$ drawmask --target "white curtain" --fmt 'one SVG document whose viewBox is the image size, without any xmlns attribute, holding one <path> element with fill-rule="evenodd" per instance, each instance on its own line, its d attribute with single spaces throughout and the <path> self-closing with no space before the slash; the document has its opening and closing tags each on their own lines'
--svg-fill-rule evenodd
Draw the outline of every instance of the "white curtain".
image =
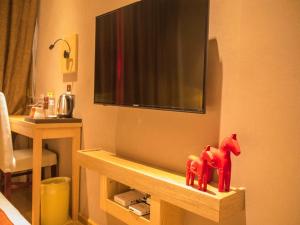
<svg viewBox="0 0 300 225">
<path fill-rule="evenodd" d="M 0 91 L 0 166 L 1 170 L 5 173 L 7 172 L 11 172 L 15 164 L 15 162 L 13 154 L 13 149 L 11 133 L 9 118 L 6 101 L 4 94 Z"/>
</svg>

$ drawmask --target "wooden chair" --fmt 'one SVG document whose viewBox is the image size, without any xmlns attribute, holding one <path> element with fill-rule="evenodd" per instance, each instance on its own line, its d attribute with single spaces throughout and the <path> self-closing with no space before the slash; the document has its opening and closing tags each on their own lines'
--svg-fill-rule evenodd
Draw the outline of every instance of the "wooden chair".
<svg viewBox="0 0 300 225">
<path fill-rule="evenodd" d="M 5 196 L 5 197 L 9 199 L 11 195 L 11 190 L 14 189 L 30 185 L 30 176 L 32 169 L 32 158 L 33 154 L 32 149 L 23 149 L 14 151 L 13 148 L 9 118 L 6 102 L 4 94 L 0 91 L 0 166 L 1 190 Z M 56 177 L 56 172 L 57 156 L 54 152 L 44 149 L 42 153 L 42 168 L 51 167 L 51 175 Z M 27 182 L 12 182 L 11 178 L 16 176 L 20 176 L 23 175 L 27 175 Z"/>
</svg>

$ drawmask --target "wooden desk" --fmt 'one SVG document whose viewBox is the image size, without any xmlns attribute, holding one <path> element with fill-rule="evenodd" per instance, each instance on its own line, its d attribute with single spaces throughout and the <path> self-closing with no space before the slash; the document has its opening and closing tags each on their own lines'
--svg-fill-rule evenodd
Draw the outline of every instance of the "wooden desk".
<svg viewBox="0 0 300 225">
<path fill-rule="evenodd" d="M 40 195 L 41 173 L 42 142 L 43 139 L 72 138 L 72 218 L 74 221 L 78 221 L 79 198 L 79 167 L 75 159 L 75 155 L 78 150 L 80 150 L 81 132 L 82 123 L 55 123 L 37 124 L 25 121 L 23 116 L 10 116 L 10 123 L 12 132 L 13 132 L 29 137 L 33 139 L 33 165 L 32 198 L 32 225 L 40 225 Z"/>
</svg>

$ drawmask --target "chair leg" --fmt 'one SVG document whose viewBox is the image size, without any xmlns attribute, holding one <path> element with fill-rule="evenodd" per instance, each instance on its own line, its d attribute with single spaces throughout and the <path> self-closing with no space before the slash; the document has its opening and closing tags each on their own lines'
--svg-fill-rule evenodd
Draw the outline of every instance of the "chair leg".
<svg viewBox="0 0 300 225">
<path fill-rule="evenodd" d="M 58 165 L 52 165 L 51 168 L 51 177 L 56 177 L 58 175 L 57 166 Z"/>
<path fill-rule="evenodd" d="M 11 197 L 11 173 L 4 173 L 4 196 L 9 200 Z"/>
<path fill-rule="evenodd" d="M 4 174 L 2 170 L 0 170 L 0 190 L 3 194 L 4 190 L 4 175 L 2 174 Z"/>
<path fill-rule="evenodd" d="M 41 179 L 44 180 L 45 178 L 45 167 L 42 167 L 41 170 Z"/>
<path fill-rule="evenodd" d="M 31 183 L 32 182 L 31 175 L 32 174 L 27 174 L 26 178 L 26 182 L 29 187 Z"/>
</svg>

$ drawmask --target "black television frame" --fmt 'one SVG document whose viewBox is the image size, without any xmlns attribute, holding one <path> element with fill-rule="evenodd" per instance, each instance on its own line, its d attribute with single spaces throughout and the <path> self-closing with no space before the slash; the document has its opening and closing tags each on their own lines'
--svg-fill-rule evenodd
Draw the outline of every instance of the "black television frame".
<svg viewBox="0 0 300 225">
<path fill-rule="evenodd" d="M 96 85 L 96 81 L 95 83 L 96 78 L 95 73 L 95 64 L 94 65 L 94 98 L 93 100 L 94 104 L 97 104 L 105 106 L 110 106 L 125 107 L 129 108 L 146 109 L 159 110 L 177 112 L 193 113 L 200 114 L 206 114 L 206 102 L 207 92 L 206 88 L 207 76 L 208 51 L 209 33 L 209 24 L 210 4 L 210 0 L 207 0 L 207 14 L 205 15 L 206 21 L 205 35 L 206 37 L 204 47 L 205 51 L 204 55 L 203 74 L 203 93 L 202 110 L 192 110 L 180 109 L 168 108 L 156 106 L 151 106 L 129 105 L 124 105 L 120 104 L 112 103 L 97 102 L 95 98 L 96 92 L 95 94 Z M 138 2 L 131 3 L 127 5 L 120 7 L 95 17 L 95 21 L 100 18 L 116 12 L 117 11 L 125 7 L 129 7 L 132 5 L 140 3 L 140 1 L 136 1 Z M 93 49 L 95 49 L 94 56 L 94 64 L 96 59 L 96 48 Z M 95 22 L 95 32 L 96 30 L 97 23 Z M 96 44 L 96 32 L 95 33 L 95 46 Z"/>
</svg>

